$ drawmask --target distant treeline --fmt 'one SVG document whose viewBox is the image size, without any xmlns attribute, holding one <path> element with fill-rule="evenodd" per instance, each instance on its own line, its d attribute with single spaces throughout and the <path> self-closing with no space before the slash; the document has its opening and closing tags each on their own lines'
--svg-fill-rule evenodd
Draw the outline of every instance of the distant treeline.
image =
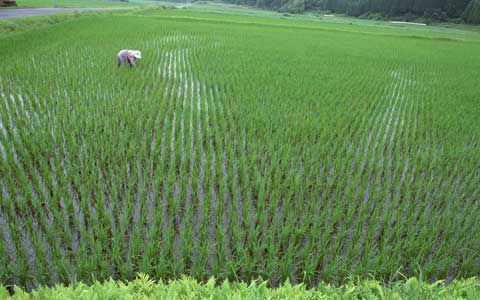
<svg viewBox="0 0 480 300">
<path fill-rule="evenodd" d="M 351 16 L 361 16 L 396 17 L 401 16 L 412 19 L 421 17 L 428 19 L 439 21 L 446 21 L 454 19 L 460 20 L 461 19 L 467 23 L 480 24 L 480 0 L 222 0 L 222 2 L 253 6 L 290 13 L 301 13 L 314 10 L 329 11 L 336 13 L 344 13 Z"/>
</svg>

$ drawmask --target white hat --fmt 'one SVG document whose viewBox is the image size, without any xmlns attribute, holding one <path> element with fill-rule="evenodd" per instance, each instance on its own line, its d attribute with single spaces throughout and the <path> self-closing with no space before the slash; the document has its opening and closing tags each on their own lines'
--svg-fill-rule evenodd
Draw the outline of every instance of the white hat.
<svg viewBox="0 0 480 300">
<path fill-rule="evenodd" d="M 141 52 L 137 50 L 134 50 L 133 52 L 133 56 L 138 59 L 141 59 L 142 57 Z"/>
</svg>

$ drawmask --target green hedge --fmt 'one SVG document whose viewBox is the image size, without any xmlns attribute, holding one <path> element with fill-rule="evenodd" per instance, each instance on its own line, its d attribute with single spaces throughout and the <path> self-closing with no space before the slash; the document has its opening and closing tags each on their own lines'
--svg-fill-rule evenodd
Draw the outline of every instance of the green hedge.
<svg viewBox="0 0 480 300">
<path fill-rule="evenodd" d="M 450 300 L 465 299 L 480 300 L 480 281 L 475 278 L 465 280 L 455 281 L 447 285 L 442 282 L 431 284 L 425 283 L 413 278 L 409 279 L 404 282 L 392 284 L 387 287 L 375 280 L 353 281 L 338 287 L 322 284 L 315 289 L 308 289 L 303 285 L 292 285 L 287 282 L 279 288 L 268 288 L 266 282 L 249 284 L 224 282 L 220 285 L 212 278 L 206 283 L 199 283 L 193 279 L 185 278 L 166 283 L 153 281 L 146 275 L 140 275 L 138 279 L 127 283 L 112 280 L 103 283 L 97 282 L 91 286 L 80 283 L 66 287 L 62 286 L 56 286 L 52 288 L 40 288 L 29 294 L 16 287 L 14 296 L 10 298 L 6 288 L 0 286 L 0 299 L 43 299 L 53 300 L 94 299 L 98 300 L 107 299 L 159 299 L 166 299 L 170 300 L 179 299 L 193 299 L 197 300 L 204 299 L 220 300 L 235 299 L 271 299 L 293 299 L 297 300 L 304 299 L 336 299 L 340 300 L 357 299 L 366 299 L 370 300 L 381 299 L 397 300 L 404 299 L 439 300 L 446 299 Z"/>
</svg>

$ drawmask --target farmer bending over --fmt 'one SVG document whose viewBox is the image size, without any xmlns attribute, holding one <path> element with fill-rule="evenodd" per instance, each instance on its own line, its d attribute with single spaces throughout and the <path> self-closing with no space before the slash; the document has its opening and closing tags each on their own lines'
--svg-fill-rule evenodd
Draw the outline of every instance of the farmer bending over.
<svg viewBox="0 0 480 300">
<path fill-rule="evenodd" d="M 122 50 L 117 54 L 118 60 L 118 66 L 123 65 L 130 65 L 131 67 L 136 65 L 136 59 L 141 59 L 141 52 L 137 50 Z"/>
</svg>

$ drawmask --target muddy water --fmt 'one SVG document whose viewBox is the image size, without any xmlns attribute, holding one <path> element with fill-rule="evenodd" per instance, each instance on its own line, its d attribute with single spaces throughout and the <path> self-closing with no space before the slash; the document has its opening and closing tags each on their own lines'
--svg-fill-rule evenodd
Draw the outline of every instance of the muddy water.
<svg viewBox="0 0 480 300">
<path fill-rule="evenodd" d="M 15 245 L 11 237 L 10 226 L 10 224 L 4 212 L 3 211 L 1 205 L 0 207 L 0 229 L 2 233 L 3 239 L 5 243 L 7 253 L 9 261 L 14 264 L 16 264 L 16 257 L 17 257 Z M 5 184 L 2 180 L 2 198 L 4 199 L 8 199 L 10 198 Z"/>
</svg>

